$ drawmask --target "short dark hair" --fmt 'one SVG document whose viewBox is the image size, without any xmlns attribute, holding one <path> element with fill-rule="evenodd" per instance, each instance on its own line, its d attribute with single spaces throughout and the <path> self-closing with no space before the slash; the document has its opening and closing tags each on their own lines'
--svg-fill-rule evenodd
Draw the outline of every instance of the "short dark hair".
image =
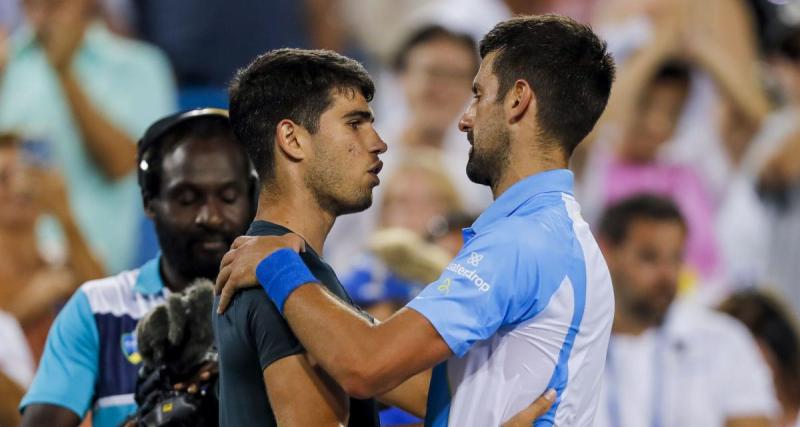
<svg viewBox="0 0 800 427">
<path fill-rule="evenodd" d="M 182 142 L 188 139 L 203 139 L 222 138 L 237 141 L 230 124 L 227 118 L 220 116 L 203 116 L 182 121 L 175 125 L 153 142 L 147 150 L 141 154 L 142 160 L 147 162 L 148 167 L 141 181 L 141 191 L 144 199 L 154 198 L 159 194 L 161 185 L 164 157 Z M 243 171 L 248 171 L 247 167 Z"/>
<path fill-rule="evenodd" d="M 230 105 L 230 117 L 235 134 L 245 146 L 263 184 L 270 182 L 274 177 L 275 128 L 281 120 L 289 119 L 304 127 L 312 134 L 317 133 L 320 116 L 331 106 L 334 90 L 357 90 L 370 102 L 374 93 L 374 85 L 368 73 L 359 62 L 328 50 L 285 49 L 272 50 L 259 56 L 248 66 L 238 71 L 229 89 Z"/>
<path fill-rule="evenodd" d="M 480 41 L 480 57 L 485 58 L 489 53 L 497 52 L 492 70 L 499 80 L 498 103 L 502 101 L 517 79 L 522 79 L 528 82 L 534 90 L 537 102 L 537 120 L 544 136 L 553 140 L 569 155 L 580 142 L 587 136 L 604 110 L 607 103 L 615 73 L 614 61 L 607 51 L 607 44 L 598 38 L 590 27 L 563 16 L 549 14 L 536 16 L 521 16 L 499 23 Z"/>
<path fill-rule="evenodd" d="M 606 209 L 600 221 L 600 235 L 612 245 L 619 245 L 625 241 L 631 224 L 637 220 L 653 220 L 663 222 L 677 222 L 686 230 L 686 222 L 678 207 L 671 199 L 651 194 L 638 194 L 614 203 Z"/>
<path fill-rule="evenodd" d="M 394 71 L 399 72 L 404 71 L 407 65 L 408 56 L 413 49 L 420 45 L 436 39 L 448 39 L 458 44 L 460 44 L 475 55 L 475 69 L 478 69 L 477 45 L 474 39 L 469 34 L 452 31 L 440 25 L 428 24 L 419 28 L 410 35 L 395 53 L 392 63 Z"/>
</svg>

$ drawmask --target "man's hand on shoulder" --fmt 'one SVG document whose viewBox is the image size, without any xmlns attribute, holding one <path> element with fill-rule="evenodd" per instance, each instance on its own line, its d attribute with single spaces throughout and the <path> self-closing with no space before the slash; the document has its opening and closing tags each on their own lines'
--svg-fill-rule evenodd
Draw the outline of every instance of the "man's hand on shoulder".
<svg viewBox="0 0 800 427">
<path fill-rule="evenodd" d="M 215 286 L 215 293 L 221 297 L 218 308 L 218 313 L 223 313 L 237 291 L 259 285 L 256 276 L 256 268 L 261 261 L 280 249 L 289 248 L 297 252 L 305 251 L 305 243 L 303 239 L 294 233 L 289 233 L 282 236 L 240 236 L 233 243 L 231 248 L 222 259 L 220 270 Z"/>
</svg>

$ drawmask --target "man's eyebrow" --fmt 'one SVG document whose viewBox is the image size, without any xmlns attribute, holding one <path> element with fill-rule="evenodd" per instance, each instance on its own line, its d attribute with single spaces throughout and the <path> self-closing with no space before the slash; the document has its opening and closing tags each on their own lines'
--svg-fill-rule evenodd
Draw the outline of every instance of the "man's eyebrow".
<svg viewBox="0 0 800 427">
<path fill-rule="evenodd" d="M 342 117 L 345 119 L 361 119 L 365 121 L 374 122 L 374 117 L 372 111 L 368 110 L 355 110 L 347 113 Z"/>
</svg>

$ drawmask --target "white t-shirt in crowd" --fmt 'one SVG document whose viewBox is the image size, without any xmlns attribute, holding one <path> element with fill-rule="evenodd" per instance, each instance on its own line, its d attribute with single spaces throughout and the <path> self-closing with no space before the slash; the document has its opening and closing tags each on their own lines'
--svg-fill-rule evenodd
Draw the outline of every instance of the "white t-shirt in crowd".
<svg viewBox="0 0 800 427">
<path fill-rule="evenodd" d="M 665 325 L 659 329 L 653 328 L 638 336 L 612 335 L 598 411 L 596 417 L 596 427 L 645 427 L 654 426 L 707 427 L 724 426 L 727 418 L 762 416 L 773 418 L 778 410 L 770 372 L 749 332 L 736 320 L 713 310 L 686 302 L 676 302 L 672 307 Z"/>
<path fill-rule="evenodd" d="M 0 372 L 24 388 L 29 387 L 34 375 L 34 363 L 26 340 L 23 331 L 15 318 L 4 312 L 0 311 L 0 352 Z"/>
</svg>

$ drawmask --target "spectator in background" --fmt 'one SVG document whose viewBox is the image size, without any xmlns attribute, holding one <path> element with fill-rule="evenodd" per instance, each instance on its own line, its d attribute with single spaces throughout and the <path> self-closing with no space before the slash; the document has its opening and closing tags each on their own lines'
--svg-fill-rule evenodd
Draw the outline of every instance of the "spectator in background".
<svg viewBox="0 0 800 427">
<path fill-rule="evenodd" d="M 800 29 L 785 40 L 780 50 L 772 56 L 770 63 L 780 85 L 780 90 L 784 97 L 784 105 L 769 117 L 753 143 L 754 152 L 748 160 L 747 170 L 750 174 L 750 191 L 757 191 L 764 209 L 764 227 L 758 236 L 766 249 L 761 252 L 746 252 L 741 259 L 756 258 L 764 261 L 763 272 L 760 283 L 767 283 L 785 299 L 795 313 L 800 313 L 800 287 L 797 280 L 800 275 L 800 264 L 797 257 L 800 252 Z"/>
<path fill-rule="evenodd" d="M 689 68 L 682 63 L 670 62 L 665 52 L 654 49 L 637 58 L 622 71 L 618 84 L 612 91 L 612 100 L 631 100 L 625 111 L 618 116 L 612 116 L 615 105 L 610 103 L 609 114 L 604 118 L 614 123 L 601 122 L 597 131 L 598 138 L 592 146 L 583 187 L 587 217 L 594 221 L 605 206 L 637 193 L 653 192 L 674 198 L 687 220 L 689 231 L 687 246 L 687 262 L 706 279 L 716 273 L 718 261 L 715 237 L 713 233 L 714 204 L 701 179 L 689 166 L 664 161 L 658 153 L 673 135 L 687 97 L 689 88 Z M 632 87 L 636 82 L 640 85 L 631 93 L 625 93 L 623 98 L 615 98 L 614 94 L 622 96 L 625 89 Z M 631 72 L 642 74 L 631 76 Z"/>
<path fill-rule="evenodd" d="M 20 404 L 23 415 L 22 425 L 28 427 L 51 426 L 56 427 L 77 426 L 91 408 L 93 426 L 115 427 L 136 409 L 133 397 L 141 358 L 134 333 L 137 323 L 150 309 L 162 303 L 170 293 L 183 290 L 197 278 L 215 279 L 222 256 L 235 238 L 244 233 L 254 213 L 254 191 L 257 184 L 246 153 L 233 134 L 226 110 L 205 109 L 169 116 L 153 124 L 139 144 L 140 184 L 146 213 L 155 223 L 163 253 L 137 269 L 83 284 L 59 314 L 50 331 L 45 351 L 31 387 Z"/>
<path fill-rule="evenodd" d="M 113 35 L 96 18 L 97 0 L 44 1 L 40 0 L 22 0 L 27 23 L 13 34 L 0 75 L 0 129 L 17 131 L 25 136 L 46 142 L 65 178 L 78 224 L 109 271 L 118 271 L 129 266 L 133 255 L 140 215 L 140 206 L 133 174 L 135 163 L 135 146 L 133 138 L 141 133 L 150 122 L 174 109 L 174 89 L 170 70 L 165 58 L 152 47 Z"/>
<path fill-rule="evenodd" d="M 653 18 L 653 33 L 651 42 L 632 54 L 623 66 L 607 110 L 592 136 L 596 143 L 589 146 L 589 157 L 583 181 L 588 215 L 592 219 L 609 203 L 639 192 L 654 192 L 674 199 L 688 222 L 687 260 L 705 284 L 712 282 L 719 283 L 726 273 L 721 258 L 716 226 L 719 205 L 724 202 L 736 169 L 749 140 L 746 131 L 758 128 L 768 105 L 763 91 L 752 76 L 742 71 L 739 60 L 725 44 L 720 44 L 714 33 L 700 26 L 696 8 L 684 0 L 672 0 L 672 8 L 667 8 L 663 0 L 652 2 L 661 9 Z M 686 104 L 694 96 L 691 76 L 699 71 L 711 77 L 712 85 L 721 95 L 719 100 L 727 114 L 720 114 L 724 120 L 709 119 L 702 127 L 710 129 L 720 128 L 719 132 L 707 131 L 695 135 L 696 146 L 713 146 L 719 153 L 726 178 L 723 186 L 711 178 L 698 161 L 688 162 L 667 158 L 667 153 L 673 149 L 680 121 L 690 106 Z"/>
<path fill-rule="evenodd" d="M 409 159 L 398 165 L 385 184 L 383 198 L 377 208 L 380 220 L 378 231 L 371 236 L 369 243 L 371 250 L 361 254 L 350 271 L 342 276 L 342 283 L 356 304 L 362 307 L 379 320 L 384 320 L 409 301 L 426 285 L 436 279 L 454 254 L 448 254 L 432 245 L 426 244 L 424 239 L 437 221 L 441 221 L 448 213 L 460 210 L 462 206 L 457 192 L 435 156 L 421 156 L 414 159 Z"/>
<path fill-rule="evenodd" d="M 796 317 L 789 314 L 780 303 L 778 299 L 768 294 L 753 290 L 739 292 L 732 295 L 721 304 L 720 310 L 738 319 L 750 330 L 771 370 L 777 398 L 781 406 L 781 414 L 777 427 L 795 427 L 798 423 L 798 412 L 800 412 L 800 341 L 796 327 Z"/>
<path fill-rule="evenodd" d="M 616 300 L 615 315 L 596 423 L 598 427 L 635 427 L 652 425 L 689 427 L 738 426 L 768 426 L 777 409 L 768 368 L 751 336 L 741 324 L 710 309 L 675 300 L 678 278 L 683 262 L 687 232 L 686 222 L 674 202 L 656 196 L 642 195 L 621 201 L 607 209 L 600 223 L 599 243 L 612 275 Z"/>
<path fill-rule="evenodd" d="M 0 426 L 19 426 L 20 417 L 17 406 L 33 377 L 34 362 L 29 350 L 23 331 L 14 317 L 4 312 L 0 311 L 0 353 Z"/>
<path fill-rule="evenodd" d="M 33 141 L 24 142 L 12 134 L 0 134 L 0 231 L 0 309 L 12 315 L 23 327 L 36 360 L 41 354 L 48 329 L 55 315 L 57 305 L 67 300 L 82 282 L 101 277 L 104 272 L 86 243 L 74 218 L 63 180 L 55 171 L 46 169 Z M 66 237 L 67 257 L 63 265 L 45 257 L 37 244 L 35 228 L 37 223 L 46 214 L 56 218 Z"/>
<path fill-rule="evenodd" d="M 402 142 L 398 150 L 409 150 L 415 147 L 430 147 L 441 150 L 444 145 L 444 139 L 454 120 L 459 115 L 470 96 L 469 88 L 479 63 L 475 41 L 468 35 L 452 32 L 440 26 L 431 25 L 422 27 L 410 35 L 398 51 L 394 60 L 393 68 L 402 86 L 409 112 L 397 135 L 397 140 Z"/>
<path fill-rule="evenodd" d="M 420 236 L 424 236 L 430 229 L 432 221 L 454 211 L 462 210 L 462 204 L 460 196 L 447 174 L 444 173 L 440 158 L 434 155 L 426 155 L 422 152 L 417 158 L 407 158 L 395 168 L 384 186 L 384 196 L 381 202 L 378 214 L 381 228 L 400 227 L 414 232 Z"/>
</svg>

